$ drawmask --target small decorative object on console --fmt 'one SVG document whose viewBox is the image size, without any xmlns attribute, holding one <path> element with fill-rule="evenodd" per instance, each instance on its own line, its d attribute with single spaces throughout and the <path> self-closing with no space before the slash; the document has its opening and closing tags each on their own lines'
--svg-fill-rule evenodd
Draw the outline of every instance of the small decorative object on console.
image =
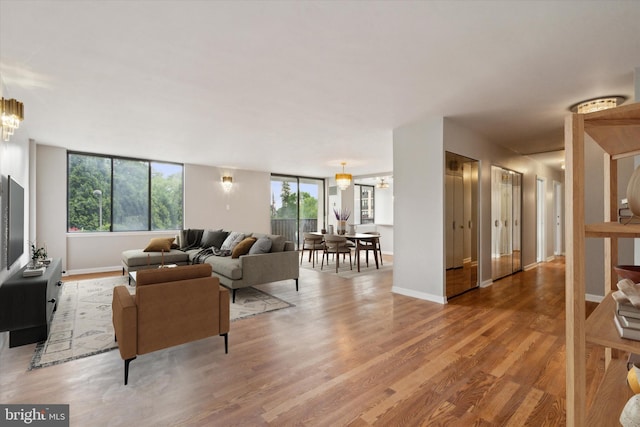
<svg viewBox="0 0 640 427">
<path fill-rule="evenodd" d="M 25 268 L 22 273 L 23 278 L 24 277 L 34 277 L 38 276 L 43 275 L 46 269 L 46 267 L 42 266 L 44 267 L 34 268 Z"/>
<path fill-rule="evenodd" d="M 47 253 L 45 247 L 36 248 L 36 241 L 31 244 L 31 263 L 27 269 L 39 269 L 47 258 Z"/>
</svg>

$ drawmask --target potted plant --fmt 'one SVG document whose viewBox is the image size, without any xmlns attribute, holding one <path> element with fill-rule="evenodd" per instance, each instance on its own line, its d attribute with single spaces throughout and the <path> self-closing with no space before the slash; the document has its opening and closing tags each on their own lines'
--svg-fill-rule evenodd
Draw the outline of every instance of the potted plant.
<svg viewBox="0 0 640 427">
<path fill-rule="evenodd" d="M 41 247 L 37 248 L 35 242 L 31 244 L 31 264 L 32 268 L 39 268 L 47 257 L 47 253 L 45 247 Z"/>
</svg>

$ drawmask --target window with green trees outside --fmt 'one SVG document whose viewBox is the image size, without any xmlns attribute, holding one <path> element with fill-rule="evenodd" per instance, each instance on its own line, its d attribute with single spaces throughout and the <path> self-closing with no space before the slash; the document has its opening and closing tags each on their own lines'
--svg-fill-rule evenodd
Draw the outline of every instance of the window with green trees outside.
<svg viewBox="0 0 640 427">
<path fill-rule="evenodd" d="M 177 230 L 183 227 L 183 165 L 181 164 L 81 153 L 69 152 L 67 173 L 68 191 L 68 210 L 67 232 L 147 231 L 152 230 Z"/>
</svg>

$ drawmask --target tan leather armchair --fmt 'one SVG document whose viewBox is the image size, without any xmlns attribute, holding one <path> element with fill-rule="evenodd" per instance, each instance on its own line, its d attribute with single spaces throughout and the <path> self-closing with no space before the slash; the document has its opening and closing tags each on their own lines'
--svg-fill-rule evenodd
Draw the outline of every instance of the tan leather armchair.
<svg viewBox="0 0 640 427">
<path fill-rule="evenodd" d="M 112 310 L 115 335 L 124 364 L 124 384 L 128 383 L 129 364 L 136 356 L 216 335 L 224 336 L 225 342 L 225 353 L 228 353 L 228 334 L 230 325 L 229 298 L 229 290 L 219 285 L 218 277 L 212 277 L 211 264 L 199 264 L 179 267 L 143 270 L 137 271 L 135 296 L 131 296 L 126 286 L 118 286 L 114 288 Z"/>
</svg>

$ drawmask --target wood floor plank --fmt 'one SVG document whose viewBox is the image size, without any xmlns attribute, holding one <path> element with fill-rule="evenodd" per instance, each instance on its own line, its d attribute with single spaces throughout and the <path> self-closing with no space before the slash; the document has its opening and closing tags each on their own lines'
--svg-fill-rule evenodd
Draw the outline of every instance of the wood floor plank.
<svg viewBox="0 0 640 427">
<path fill-rule="evenodd" d="M 461 357 L 452 352 L 445 352 L 440 357 L 422 365 L 419 369 L 406 375 L 389 387 L 395 392 L 384 400 L 379 402 L 373 407 L 363 414 L 361 418 L 368 423 L 373 424 L 377 421 L 379 417 L 413 394 L 424 384 L 436 374 L 451 368 L 456 364 L 461 361 Z"/>
<path fill-rule="evenodd" d="M 479 402 L 473 410 L 481 418 L 498 425 L 504 425 L 506 421 L 516 410 L 520 401 L 518 396 L 522 391 L 522 387 L 518 384 L 505 378 L 497 378 L 490 389 L 484 397 L 483 401 Z"/>
<path fill-rule="evenodd" d="M 141 356 L 132 362 L 128 387 L 122 384 L 123 363 L 117 350 L 58 365 L 27 371 L 35 345 L 0 349 L 0 403 L 70 403 L 72 425 L 182 425 L 186 426 L 233 425 L 383 426 L 396 425 L 496 426 L 564 425 L 564 265 L 561 259 L 495 282 L 492 286 L 465 293 L 442 305 L 392 293 L 393 275 L 391 270 L 344 279 L 332 273 L 302 268 L 298 293 L 290 280 L 257 287 L 296 306 L 231 323 L 229 355 L 224 353 L 222 338 L 214 337 Z M 588 346 L 588 403 L 602 374 L 603 352 L 599 347 Z"/>
<path fill-rule="evenodd" d="M 510 417 L 506 425 L 508 427 L 518 427 L 525 426 L 529 418 L 534 412 L 539 403 L 543 399 L 544 392 L 536 389 L 531 389 L 515 412 L 512 417 Z"/>
</svg>

